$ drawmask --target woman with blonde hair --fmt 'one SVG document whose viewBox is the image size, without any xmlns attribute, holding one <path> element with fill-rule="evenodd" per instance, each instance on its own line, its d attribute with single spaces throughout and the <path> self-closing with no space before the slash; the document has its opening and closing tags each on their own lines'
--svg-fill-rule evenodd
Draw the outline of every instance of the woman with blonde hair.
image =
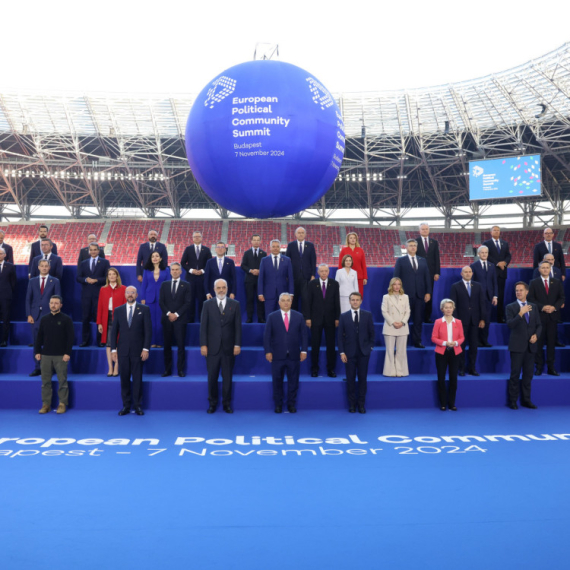
<svg viewBox="0 0 570 570">
<path fill-rule="evenodd" d="M 337 270 L 335 277 L 335 279 L 339 284 L 340 307 L 341 313 L 351 310 L 349 299 L 350 294 L 358 290 L 358 277 L 356 271 L 352 269 L 353 259 L 351 255 L 346 255 L 342 258 L 341 265 L 341 269 Z"/>
<path fill-rule="evenodd" d="M 386 353 L 383 372 L 384 376 L 401 377 L 409 375 L 406 348 L 409 332 L 408 321 L 410 317 L 410 308 L 408 296 L 404 292 L 402 282 L 399 278 L 395 277 L 390 280 L 388 294 L 384 295 L 381 308 L 384 321 L 383 332 L 386 348 Z"/>
<path fill-rule="evenodd" d="M 343 260 L 346 255 L 350 255 L 353 261 L 352 265 L 352 269 L 356 271 L 358 279 L 359 291 L 363 296 L 363 286 L 367 284 L 367 271 L 364 251 L 361 247 L 356 232 L 349 232 L 346 236 L 346 245 L 341 250 L 339 256 L 339 270 L 343 267 Z"/>
<path fill-rule="evenodd" d="M 114 310 L 126 302 L 125 294 L 126 288 L 122 283 L 118 269 L 111 267 L 108 271 L 106 281 L 106 285 L 101 288 L 98 302 L 97 319 L 96 321 L 101 338 L 101 342 L 106 346 L 107 359 L 109 370 L 107 376 L 118 376 L 118 362 L 113 364 L 111 354 L 111 348 L 110 341 Z"/>
</svg>

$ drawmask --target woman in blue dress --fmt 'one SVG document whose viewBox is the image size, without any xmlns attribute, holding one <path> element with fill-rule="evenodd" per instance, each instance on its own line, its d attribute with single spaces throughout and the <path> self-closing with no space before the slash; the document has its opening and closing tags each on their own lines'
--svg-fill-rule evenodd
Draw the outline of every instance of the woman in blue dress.
<svg viewBox="0 0 570 570">
<path fill-rule="evenodd" d="M 159 293 L 162 282 L 170 279 L 170 271 L 159 252 L 154 251 L 149 259 L 143 273 L 143 278 L 140 295 L 142 304 L 146 304 L 151 309 L 152 331 L 152 348 L 161 348 L 163 344 L 163 332 L 161 324 L 161 312 L 159 304 Z"/>
</svg>

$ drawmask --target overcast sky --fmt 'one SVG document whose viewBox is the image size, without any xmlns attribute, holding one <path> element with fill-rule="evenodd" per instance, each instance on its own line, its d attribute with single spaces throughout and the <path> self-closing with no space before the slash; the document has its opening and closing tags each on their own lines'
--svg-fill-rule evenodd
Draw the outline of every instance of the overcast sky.
<svg viewBox="0 0 570 570">
<path fill-rule="evenodd" d="M 51 91 L 162 93 L 197 93 L 221 70 L 252 59 L 257 42 L 279 43 L 280 59 L 308 70 L 334 93 L 422 87 L 471 79 L 517 66 L 555 49 L 570 40 L 567 2 L 507 1 L 502 0 L 471 2 L 445 1 L 379 1 L 343 0 L 234 1 L 218 0 L 175 2 L 168 0 L 74 2 L 42 0 L 2 3 L 2 46 L 0 91 L 7 89 L 43 89 Z"/>
</svg>

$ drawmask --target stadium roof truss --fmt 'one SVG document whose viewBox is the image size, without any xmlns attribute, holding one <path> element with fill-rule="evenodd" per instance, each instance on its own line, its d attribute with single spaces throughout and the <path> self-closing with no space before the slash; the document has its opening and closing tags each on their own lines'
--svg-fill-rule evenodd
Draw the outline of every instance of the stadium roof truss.
<svg viewBox="0 0 570 570">
<path fill-rule="evenodd" d="M 435 207 L 446 220 L 478 220 L 494 204 L 468 201 L 468 160 L 527 154 L 543 155 L 543 198 L 526 198 L 518 202 L 527 224 L 536 216 L 554 215 L 554 223 L 561 223 L 570 195 L 570 43 L 546 55 L 517 68 L 476 80 L 416 90 L 335 95 L 345 123 L 346 151 L 341 173 L 329 191 L 308 211 L 296 215 L 324 220 L 344 209 L 357 209 L 371 222 L 391 221 L 396 225 L 412 207 Z M 195 97 L 191 96 L 170 97 L 110 94 L 47 94 L 39 92 L 0 92 L 0 216 L 30 219 L 39 205 L 63 205 L 72 217 L 116 215 L 123 208 L 137 207 L 148 217 L 164 214 L 179 217 L 192 209 L 213 208 L 223 218 L 229 214 L 207 197 L 195 180 L 187 163 L 184 142 L 185 124 Z M 546 200 L 550 208 L 538 205 Z"/>
</svg>

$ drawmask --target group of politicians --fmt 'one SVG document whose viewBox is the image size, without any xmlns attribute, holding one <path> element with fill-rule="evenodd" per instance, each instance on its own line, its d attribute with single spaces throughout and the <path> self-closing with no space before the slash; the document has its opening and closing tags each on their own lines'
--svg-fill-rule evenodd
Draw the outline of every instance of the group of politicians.
<svg viewBox="0 0 570 570">
<path fill-rule="evenodd" d="M 552 227 L 544 228 L 543 240 L 535 246 L 533 256 L 534 275 L 529 285 L 521 280 L 515 284 L 516 301 L 504 306 L 505 287 L 511 254 L 498 226 L 491 228 L 491 237 L 477 249 L 477 261 L 461 269 L 461 279 L 452 285 L 449 296 L 440 302 L 441 318 L 431 321 L 433 290 L 441 274 L 439 243 L 430 237 L 429 224 L 422 223 L 417 238 L 406 240 L 406 254 L 398 259 L 381 307 L 386 353 L 383 372 L 385 376 L 408 377 L 407 344 L 424 349 L 421 336 L 423 323 L 433 323 L 432 338 L 435 350 L 440 410 L 456 410 L 457 378 L 466 374 L 479 376 L 476 367 L 478 346 L 488 347 L 492 307 L 496 305 L 497 321 L 508 324 L 511 371 L 508 388 L 508 406 L 516 410 L 520 404 L 535 410 L 531 397 L 532 376 L 543 374 L 545 344 L 547 373 L 555 376 L 555 346 L 564 346 L 557 337 L 557 326 L 565 300 L 563 284 L 566 268 L 561 243 L 555 242 Z M 97 323 L 97 345 L 107 348 L 108 376 L 119 376 L 123 406 L 118 415 L 144 415 L 142 397 L 143 364 L 153 347 L 164 349 L 164 377 L 173 375 L 173 346 L 177 346 L 176 373 L 185 377 L 186 324 L 200 321 L 200 351 L 207 363 L 209 414 L 214 413 L 219 405 L 218 380 L 222 376 L 222 410 L 232 414 L 232 375 L 236 357 L 241 353 L 242 323 L 240 303 L 235 300 L 237 287 L 235 262 L 227 256 L 227 245 L 219 240 L 213 252 L 202 243 L 202 232 L 195 231 L 179 262 L 168 263 L 167 247 L 158 241 L 158 232 L 150 230 L 147 241 L 140 245 L 136 262 L 137 287 L 123 285 L 119 271 L 110 264 L 93 233 L 79 253 L 76 280 L 81 284 L 82 336 L 80 347 L 92 345 L 91 323 Z M 271 366 L 275 413 L 282 413 L 284 404 L 290 413 L 295 413 L 301 363 L 306 359 L 311 341 L 311 377 L 319 376 L 319 355 L 323 334 L 325 339 L 327 376 L 336 377 L 336 344 L 345 369 L 349 413 L 365 413 L 368 367 L 376 336 L 372 313 L 361 308 L 368 277 L 364 251 L 355 232 L 348 232 L 334 280 L 326 263 L 317 264 L 317 251 L 301 226 L 283 254 L 280 240 L 271 240 L 268 253 L 261 249 L 261 235 L 253 235 L 241 262 L 246 295 L 246 322 L 264 323 L 264 353 Z M 64 266 L 45 224 L 39 227 L 39 239 L 31 244 L 25 307 L 33 335 L 34 369 L 29 376 L 42 376 L 42 415 L 51 411 L 53 374 L 58 375 L 58 413 L 66 413 L 69 396 L 67 370 L 74 341 L 73 320 L 62 311 L 61 280 Z M 0 229 L 0 317 L 3 322 L 0 347 L 8 346 L 11 308 L 16 282 L 13 251 Z"/>
</svg>

